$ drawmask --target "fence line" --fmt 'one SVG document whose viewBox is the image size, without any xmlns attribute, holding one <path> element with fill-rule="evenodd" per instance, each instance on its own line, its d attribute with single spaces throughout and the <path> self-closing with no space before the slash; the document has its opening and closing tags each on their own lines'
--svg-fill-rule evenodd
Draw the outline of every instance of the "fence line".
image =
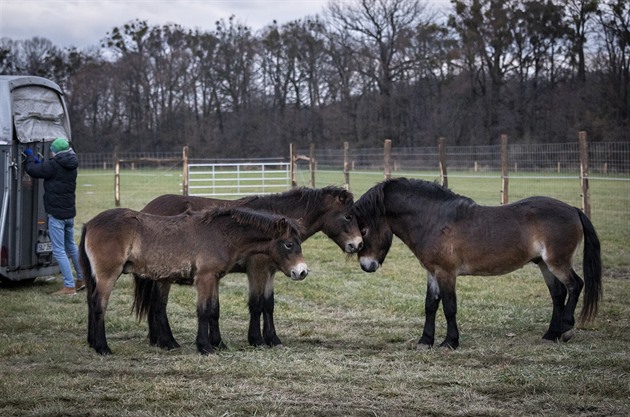
<svg viewBox="0 0 630 417">
<path fill-rule="evenodd" d="M 503 177 L 509 178 L 509 201 L 515 201 L 533 195 L 544 195 L 556 198 L 578 207 L 583 206 L 584 186 L 583 179 L 587 179 L 592 213 L 591 217 L 606 249 L 601 255 L 611 258 L 617 264 L 628 265 L 630 243 L 630 142 L 588 143 L 588 172 L 581 172 L 579 142 L 558 144 L 507 144 L 507 171 L 502 175 L 501 144 L 476 146 L 449 146 L 447 140 L 442 140 L 443 161 L 441 165 L 439 147 L 397 148 L 392 141 L 389 158 L 384 157 L 385 147 L 354 149 L 347 143 L 337 149 L 315 149 L 314 144 L 304 151 L 293 148 L 289 158 L 268 158 L 254 160 L 290 162 L 293 175 L 283 189 L 287 189 L 293 185 L 305 185 L 321 187 L 333 184 L 344 185 L 358 197 L 386 175 L 385 164 L 389 160 L 392 176 L 404 176 L 432 181 L 448 181 L 449 188 L 484 205 L 496 205 L 501 203 Z M 180 151 L 165 153 L 119 154 L 125 161 L 152 160 L 151 164 L 139 162 L 122 164 L 122 188 L 125 189 L 124 175 L 151 175 L 156 179 L 141 190 L 132 189 L 126 199 L 140 201 L 140 207 L 162 192 L 187 192 L 185 165 L 160 161 L 182 158 Z M 107 167 L 103 175 L 110 175 L 114 166 L 112 154 L 79 154 L 82 168 L 79 175 L 101 176 L 88 169 L 98 170 Z M 210 160 L 191 157 L 189 163 L 224 163 L 237 161 L 233 159 Z M 164 176 L 156 172 L 157 167 L 169 174 Z M 260 193 L 251 189 L 251 194 Z M 299 172 L 299 184 L 296 176 Z"/>
<path fill-rule="evenodd" d="M 188 188 L 188 195 L 212 197 L 223 196 L 242 196 L 254 194 L 266 194 L 283 191 L 289 188 L 289 163 L 283 162 L 271 162 L 255 163 L 188 163 L 186 167 Z"/>
</svg>

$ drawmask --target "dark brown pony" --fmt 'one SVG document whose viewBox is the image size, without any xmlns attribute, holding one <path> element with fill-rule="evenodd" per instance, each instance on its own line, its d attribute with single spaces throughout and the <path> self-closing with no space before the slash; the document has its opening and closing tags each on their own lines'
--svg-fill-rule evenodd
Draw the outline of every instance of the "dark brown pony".
<svg viewBox="0 0 630 417">
<path fill-rule="evenodd" d="M 87 281 L 88 311 L 88 343 L 98 354 L 111 354 L 105 335 L 104 318 L 110 295 L 119 276 L 123 273 L 132 273 L 137 276 L 164 281 L 186 279 L 193 279 L 197 294 L 198 332 L 196 342 L 198 351 L 204 355 L 223 345 L 219 329 L 219 280 L 237 264 L 256 254 L 265 254 L 275 266 L 295 280 L 305 279 L 308 270 L 303 259 L 298 227 L 293 221 L 284 217 L 242 208 L 208 210 L 203 212 L 189 213 L 171 217 L 151 215 L 121 208 L 104 211 L 84 225 L 80 245 L 80 262 Z"/>
<path fill-rule="evenodd" d="M 148 213 L 163 215 L 175 215 L 188 210 L 201 210 L 216 206 L 229 207 L 248 207 L 253 209 L 267 211 L 299 220 L 302 232 L 300 237 L 303 241 L 320 230 L 334 241 L 346 253 L 355 253 L 362 245 L 361 234 L 355 218 L 351 214 L 353 202 L 352 194 L 342 188 L 330 186 L 320 189 L 298 188 L 282 193 L 262 196 L 254 196 L 236 200 L 226 200 L 176 195 L 163 195 L 149 202 L 142 211 Z M 276 333 L 273 316 L 274 310 L 274 275 L 277 269 L 274 263 L 267 255 L 254 255 L 235 265 L 227 272 L 246 272 L 248 276 L 250 322 L 248 332 L 248 342 L 254 346 L 275 346 L 283 344 Z M 149 342 L 163 348 L 171 349 L 179 346 L 172 333 L 166 311 L 171 282 L 167 281 L 156 281 L 135 275 L 134 309 L 139 319 L 147 315 L 149 328 Z M 263 331 L 261 335 L 261 314 L 263 318 Z"/>
<path fill-rule="evenodd" d="M 394 234 L 405 243 L 428 271 L 428 282 L 425 307 L 426 317 L 423 333 L 418 343 L 418 349 L 431 347 L 434 343 L 435 315 L 441 300 L 447 323 L 447 335 L 441 346 L 456 349 L 459 344 L 459 334 L 456 321 L 456 277 L 460 275 L 498 275 L 511 272 L 531 262 L 538 265 L 549 289 L 553 304 L 553 311 L 549 328 L 543 339 L 568 341 L 573 335 L 574 313 L 584 282 L 572 268 L 572 262 L 580 244 L 584 238 L 583 270 L 585 277 L 585 294 L 580 318 L 583 323 L 595 317 L 602 291 L 600 249 L 600 244 L 592 223 L 579 209 L 549 197 L 531 197 L 514 203 L 496 207 L 480 206 L 469 198 L 458 195 L 436 184 L 423 181 L 398 178 L 379 183 L 366 192 L 355 204 L 354 209 L 363 234 L 364 247 L 358 253 L 361 268 L 368 272 L 375 272 L 386 258 Z"/>
</svg>

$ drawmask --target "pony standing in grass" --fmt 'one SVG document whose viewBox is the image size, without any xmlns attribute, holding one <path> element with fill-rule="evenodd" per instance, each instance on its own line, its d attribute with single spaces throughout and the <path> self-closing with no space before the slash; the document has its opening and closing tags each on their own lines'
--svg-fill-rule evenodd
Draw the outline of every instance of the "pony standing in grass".
<svg viewBox="0 0 630 417">
<path fill-rule="evenodd" d="M 198 332 L 196 342 L 198 352 L 207 354 L 224 345 L 219 330 L 219 280 L 237 264 L 256 254 L 266 254 L 279 270 L 294 280 L 303 280 L 308 272 L 302 254 L 298 225 L 291 220 L 284 217 L 242 208 L 221 208 L 169 217 L 152 215 L 121 208 L 104 211 L 84 225 L 80 245 L 80 260 L 88 288 L 88 343 L 99 354 L 111 354 L 106 340 L 104 318 L 110 295 L 117 280 L 122 273 L 132 273 L 138 276 L 165 281 L 176 280 L 193 280 L 197 293 Z"/>
<path fill-rule="evenodd" d="M 301 228 L 300 238 L 304 241 L 317 232 L 321 231 L 331 239 L 347 254 L 356 253 L 362 246 L 361 233 L 356 220 L 351 212 L 354 200 L 351 193 L 340 187 L 330 186 L 318 189 L 301 187 L 277 194 L 247 197 L 235 200 L 225 200 L 201 197 L 168 194 L 157 197 L 145 206 L 142 212 L 160 215 L 176 215 L 189 210 L 202 210 L 214 207 L 246 207 L 257 210 L 262 210 L 295 219 L 299 219 Z M 248 342 L 254 346 L 280 346 L 282 343 L 276 332 L 274 321 L 274 276 L 277 270 L 274 262 L 268 256 L 259 254 L 249 257 L 242 263 L 237 264 L 228 272 L 244 272 L 248 275 L 250 319 L 248 333 Z M 167 305 L 171 282 L 135 275 L 134 310 L 139 318 L 146 316 L 148 320 L 150 344 L 170 350 L 179 346 L 172 333 L 167 315 Z M 261 315 L 263 319 L 263 330 L 261 334 Z"/>
<path fill-rule="evenodd" d="M 456 349 L 459 345 L 459 333 L 457 325 L 456 277 L 460 275 L 499 275 L 509 273 L 532 261 L 539 267 L 551 294 L 553 309 L 550 325 L 543 339 L 568 341 L 574 334 L 574 314 L 581 291 L 585 289 L 583 305 L 580 318 L 583 323 L 595 317 L 602 291 L 600 249 L 600 243 L 592 223 L 582 211 L 557 200 L 546 197 L 532 197 L 499 207 L 481 206 L 469 198 L 458 195 L 443 187 L 426 181 L 397 178 L 379 183 L 366 192 L 353 206 L 363 235 L 363 247 L 358 254 L 361 267 L 365 272 L 375 272 L 384 261 L 392 243 L 393 234 L 399 237 L 411 250 L 428 272 L 428 280 L 425 309 L 426 317 L 423 333 L 418 342 L 418 349 L 430 348 L 434 343 L 435 315 L 441 300 L 447 324 L 447 335 L 441 346 Z M 573 260 L 582 241 L 584 241 L 583 269 L 585 282 L 573 270 Z"/>
</svg>

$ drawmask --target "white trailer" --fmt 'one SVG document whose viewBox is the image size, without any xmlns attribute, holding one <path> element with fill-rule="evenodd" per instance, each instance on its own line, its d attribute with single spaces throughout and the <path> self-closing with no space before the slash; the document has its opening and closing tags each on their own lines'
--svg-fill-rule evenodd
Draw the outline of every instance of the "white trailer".
<svg viewBox="0 0 630 417">
<path fill-rule="evenodd" d="M 24 152 L 28 147 L 41 159 L 48 158 L 50 153 L 50 144 L 56 137 L 63 137 L 71 141 L 70 123 L 62 91 L 58 85 L 44 78 L 32 76 L 0 76 L 0 183 L 2 187 L 2 198 L 0 208 L 0 281 L 32 281 L 39 276 L 47 276 L 59 273 L 59 269 L 53 257 L 48 233 L 47 218 L 43 203 L 43 180 L 31 178 L 24 170 L 23 162 L 25 158 Z"/>
</svg>

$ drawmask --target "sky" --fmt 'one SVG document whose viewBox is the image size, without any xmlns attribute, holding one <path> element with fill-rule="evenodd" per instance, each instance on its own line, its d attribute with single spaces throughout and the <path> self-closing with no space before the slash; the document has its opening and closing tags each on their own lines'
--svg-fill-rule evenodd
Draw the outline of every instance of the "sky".
<svg viewBox="0 0 630 417">
<path fill-rule="evenodd" d="M 328 0 L 79 0 L 0 0 L 0 38 L 7 37 L 16 40 L 44 37 L 61 47 L 76 47 L 80 49 L 91 46 L 98 46 L 103 38 L 114 28 L 136 19 L 146 20 L 150 26 L 174 23 L 190 29 L 214 30 L 216 20 L 227 19 L 234 14 L 238 21 L 258 30 L 276 20 L 281 24 L 310 15 L 320 14 Z"/>
<path fill-rule="evenodd" d="M 98 46 L 112 29 L 136 19 L 145 20 L 151 26 L 174 23 L 188 29 L 214 30 L 216 20 L 227 19 L 233 14 L 238 22 L 246 24 L 255 31 L 261 29 L 275 20 L 280 24 L 310 16 L 321 14 L 328 0 L 0 0 L 0 38 L 6 37 L 15 40 L 30 39 L 34 37 L 48 38 L 55 45 L 63 48 L 74 47 L 81 49 Z M 429 3 L 448 4 L 448 0 L 430 0 Z"/>
</svg>

